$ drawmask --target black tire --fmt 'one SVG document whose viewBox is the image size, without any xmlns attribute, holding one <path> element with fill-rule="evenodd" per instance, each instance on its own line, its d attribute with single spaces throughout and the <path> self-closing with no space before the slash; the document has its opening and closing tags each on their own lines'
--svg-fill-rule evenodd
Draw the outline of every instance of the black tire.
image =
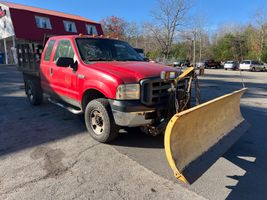
<svg viewBox="0 0 267 200">
<path fill-rule="evenodd" d="M 41 104 L 43 99 L 43 95 L 41 87 L 39 81 L 31 79 L 30 79 L 26 81 L 25 86 L 25 91 L 27 96 L 30 103 L 30 104 L 35 105 L 39 105 Z"/>
<path fill-rule="evenodd" d="M 85 111 L 85 122 L 87 129 L 89 133 L 93 138 L 99 142 L 104 143 L 109 142 L 113 140 L 118 136 L 119 128 L 115 123 L 115 122 L 110 105 L 107 99 L 101 98 L 90 101 L 87 105 Z"/>
<path fill-rule="evenodd" d="M 254 72 L 256 72 L 256 70 L 254 66 L 251 71 Z"/>
</svg>

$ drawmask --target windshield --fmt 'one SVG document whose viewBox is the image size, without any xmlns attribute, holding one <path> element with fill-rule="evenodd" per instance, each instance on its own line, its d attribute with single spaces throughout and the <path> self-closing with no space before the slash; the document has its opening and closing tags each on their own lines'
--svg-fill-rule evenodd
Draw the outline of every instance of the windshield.
<svg viewBox="0 0 267 200">
<path fill-rule="evenodd" d="M 127 43 L 122 41 L 109 39 L 87 38 L 77 38 L 76 41 L 81 57 L 84 62 L 101 61 L 144 61 L 144 59 Z"/>
</svg>

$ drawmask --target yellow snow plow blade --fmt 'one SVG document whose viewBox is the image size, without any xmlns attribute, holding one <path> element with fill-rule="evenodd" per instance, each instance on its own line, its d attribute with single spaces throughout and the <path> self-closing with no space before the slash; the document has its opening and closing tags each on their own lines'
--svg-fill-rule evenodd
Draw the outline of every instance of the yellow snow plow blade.
<svg viewBox="0 0 267 200">
<path fill-rule="evenodd" d="M 242 135 L 248 127 L 243 118 L 240 111 L 240 99 L 246 90 L 245 88 L 217 98 L 202 104 L 176 114 L 172 117 L 167 126 L 165 133 L 164 143 L 166 156 L 170 166 L 172 169 L 176 178 L 186 183 L 192 183 L 200 176 Z M 212 155 L 209 157 L 210 151 Z"/>
</svg>

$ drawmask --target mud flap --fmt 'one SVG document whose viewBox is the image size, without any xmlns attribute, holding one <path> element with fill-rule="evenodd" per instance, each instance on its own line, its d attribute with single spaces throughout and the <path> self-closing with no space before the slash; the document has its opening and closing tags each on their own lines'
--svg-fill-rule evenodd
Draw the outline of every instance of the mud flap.
<svg viewBox="0 0 267 200">
<path fill-rule="evenodd" d="M 225 153 L 228 148 L 248 129 L 248 125 L 241 114 L 240 109 L 240 99 L 246 90 L 246 88 L 239 90 L 212 100 L 174 115 L 169 122 L 166 129 L 164 141 L 165 151 L 169 164 L 173 171 L 176 178 L 186 183 L 192 183 L 204 173 L 219 157 Z"/>
</svg>

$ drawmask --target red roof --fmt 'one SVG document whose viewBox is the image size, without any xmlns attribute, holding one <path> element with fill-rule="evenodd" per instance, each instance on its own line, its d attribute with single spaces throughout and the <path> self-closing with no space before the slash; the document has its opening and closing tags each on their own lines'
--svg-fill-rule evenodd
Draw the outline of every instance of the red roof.
<svg viewBox="0 0 267 200">
<path fill-rule="evenodd" d="M 4 1 L 0 1 L 0 3 L 4 4 L 5 5 L 10 8 L 22 10 L 25 10 L 33 12 L 45 14 L 50 15 L 62 17 L 72 19 L 83 21 L 91 23 L 98 23 L 96 22 L 83 17 L 77 15 L 69 14 L 68 14 L 61 12 L 50 10 L 40 8 L 29 6 L 13 3 Z"/>
</svg>

